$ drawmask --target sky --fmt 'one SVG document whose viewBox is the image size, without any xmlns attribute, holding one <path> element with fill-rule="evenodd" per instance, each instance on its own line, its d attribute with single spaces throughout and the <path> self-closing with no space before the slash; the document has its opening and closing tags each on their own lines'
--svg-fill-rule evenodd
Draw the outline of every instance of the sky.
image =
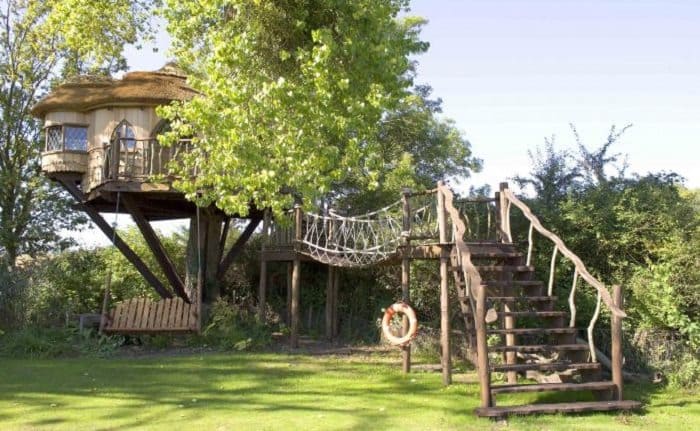
<svg viewBox="0 0 700 431">
<path fill-rule="evenodd" d="M 428 19 L 421 36 L 430 43 L 429 51 L 415 59 L 419 62 L 417 83 L 428 84 L 434 88 L 433 96 L 443 99 L 443 116 L 452 119 L 470 142 L 474 155 L 483 160 L 483 170 L 467 181 L 466 185 L 496 184 L 516 175 L 529 173 L 528 151 L 543 145 L 545 137 L 554 136 L 557 147 L 575 151 L 575 142 L 569 124 L 574 124 L 587 147 L 596 148 L 603 144 L 611 126 L 622 127 L 633 124 L 611 151 L 627 154 L 631 172 L 675 171 L 685 177 L 687 187 L 700 187 L 700 112 L 700 0 L 413 0 L 411 13 Z M 159 52 L 153 53 L 148 46 L 140 51 L 130 48 L 125 51 L 131 70 L 152 70 L 161 67 L 167 60 L 168 36 L 161 32 L 156 43 Z"/>
</svg>

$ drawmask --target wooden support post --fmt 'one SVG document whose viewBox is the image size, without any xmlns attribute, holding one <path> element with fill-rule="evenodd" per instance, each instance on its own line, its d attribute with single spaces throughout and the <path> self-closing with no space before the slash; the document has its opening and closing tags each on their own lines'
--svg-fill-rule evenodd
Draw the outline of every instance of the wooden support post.
<svg viewBox="0 0 700 431">
<path fill-rule="evenodd" d="M 406 303 L 410 302 L 410 263 L 411 249 L 409 237 L 411 228 L 410 209 L 409 196 L 411 192 L 405 189 L 402 196 L 403 210 L 403 241 L 404 251 L 402 261 L 402 274 L 401 278 L 402 294 L 402 301 Z M 409 373 L 411 366 L 411 348 L 409 343 L 407 346 L 402 347 L 402 369 L 404 373 Z M 408 320 L 405 316 L 402 323 L 403 329 L 403 334 L 407 333 L 409 325 Z"/>
<path fill-rule="evenodd" d="M 611 364 L 612 380 L 615 386 L 613 398 L 619 400 L 623 400 L 623 377 L 622 364 L 623 360 L 622 349 L 622 318 L 612 313 L 611 320 L 611 337 L 612 341 Z M 623 310 L 623 299 L 621 286 L 617 285 L 612 285 L 613 290 L 612 294 L 613 304 Z"/>
<path fill-rule="evenodd" d="M 487 331 L 485 319 L 486 309 L 485 311 L 486 290 L 485 286 L 479 284 L 476 288 L 475 320 L 477 345 L 478 372 L 480 383 L 481 407 L 487 408 L 492 406 L 491 398 L 490 375 L 488 360 L 487 339 Z"/>
<path fill-rule="evenodd" d="M 497 203 L 499 211 L 500 228 L 502 233 L 503 242 L 512 242 L 512 237 L 510 229 L 510 224 L 508 206 L 508 202 L 505 195 L 504 191 L 508 188 L 508 182 L 504 182 L 499 184 L 499 193 L 497 193 Z"/>
<path fill-rule="evenodd" d="M 298 348 L 299 344 L 299 335 L 300 291 L 300 276 L 301 262 L 299 252 L 295 251 L 293 263 L 292 280 L 291 305 L 290 348 Z M 302 209 L 300 205 L 295 205 L 295 240 L 297 241 L 295 247 L 297 247 L 302 238 Z"/>
<path fill-rule="evenodd" d="M 109 313 L 108 309 L 110 296 L 111 296 L 111 289 L 112 271 L 110 267 L 107 272 L 105 283 L 105 292 L 103 300 L 101 317 L 100 322 L 99 330 L 99 334 L 103 334 L 105 328 L 108 323 Z"/>
<path fill-rule="evenodd" d="M 188 303 L 192 301 L 186 293 L 185 286 L 167 252 L 147 219 L 146 219 L 133 196 L 125 192 L 122 196 L 122 200 L 126 209 L 131 215 L 158 264 L 161 268 L 166 278 L 177 295 Z"/>
<path fill-rule="evenodd" d="M 513 274 L 503 274 L 501 278 L 505 285 L 503 296 L 514 296 L 515 294 L 513 286 Z M 513 365 L 517 363 L 517 356 L 515 351 L 507 351 L 504 353 L 505 357 L 505 363 L 508 365 Z M 503 325 L 505 329 L 515 329 L 515 317 L 509 315 L 503 318 Z M 505 333 L 505 345 L 509 347 L 513 346 L 517 344 L 516 335 L 512 333 Z M 510 371 L 506 373 L 506 379 L 508 384 L 517 384 L 517 373 L 514 371 Z M 504 302 L 503 309 L 506 313 L 515 312 L 515 301 L 509 301 Z"/>
<path fill-rule="evenodd" d="M 334 339 L 339 335 L 338 327 L 339 323 L 338 312 L 338 305 L 340 278 L 340 271 L 337 267 L 334 272 L 333 285 L 333 298 L 332 311 L 333 315 L 332 322 L 332 335 Z"/>
<path fill-rule="evenodd" d="M 141 275 L 154 289 L 162 298 L 172 298 L 172 294 L 153 273 L 146 265 L 140 257 L 130 248 L 112 228 L 100 214 L 96 209 L 83 203 L 84 196 L 81 190 L 68 177 L 54 176 L 72 196 L 78 202 L 77 207 L 85 212 L 95 224 L 113 243 L 113 244 L 136 269 Z"/>
<path fill-rule="evenodd" d="M 259 224 L 262 219 L 260 216 L 252 218 L 247 226 L 219 264 L 216 277 L 218 280 L 222 280 L 228 270 L 236 258 L 242 251 L 244 246 Z"/>
<path fill-rule="evenodd" d="M 267 273 L 267 262 L 265 254 L 266 242 L 268 241 L 269 235 L 270 215 L 269 211 L 265 211 L 263 226 L 260 265 L 260 274 L 258 298 L 258 321 L 264 323 L 265 321 L 266 296 L 268 276 Z"/>
<path fill-rule="evenodd" d="M 333 308 L 335 303 L 334 294 L 335 272 L 335 268 L 329 265 L 327 274 L 326 300 L 325 313 L 325 333 L 327 341 L 332 341 L 334 337 L 333 328 L 334 312 Z"/>
<path fill-rule="evenodd" d="M 293 262 L 287 262 L 286 265 L 286 309 L 285 317 L 287 326 L 291 328 L 291 303 L 292 293 L 293 267 Z"/>
<path fill-rule="evenodd" d="M 441 244 L 440 265 L 440 290 L 441 342 L 441 356 L 442 378 L 444 386 L 452 383 L 451 367 L 452 369 L 450 334 L 450 324 L 448 278 L 449 274 L 448 269 L 450 258 L 450 250 L 448 242 L 448 236 L 444 196 L 441 190 L 437 190 L 437 216 L 439 231 L 439 239 Z"/>
</svg>

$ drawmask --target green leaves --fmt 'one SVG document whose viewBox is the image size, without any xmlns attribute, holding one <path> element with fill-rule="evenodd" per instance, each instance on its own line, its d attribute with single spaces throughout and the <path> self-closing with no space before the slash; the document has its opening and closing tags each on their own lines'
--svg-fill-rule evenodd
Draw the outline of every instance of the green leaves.
<svg viewBox="0 0 700 431">
<path fill-rule="evenodd" d="M 409 56 L 423 51 L 426 47 L 418 38 L 418 29 L 423 21 L 399 19 L 398 15 L 407 2 L 394 0 L 343 2 L 330 0 L 263 2 L 237 1 L 183 1 L 167 0 L 164 14 L 174 41 L 174 53 L 189 74 L 191 85 L 203 95 L 188 103 L 162 108 L 160 114 L 172 119 L 178 118 L 197 131 L 195 155 L 182 167 L 184 171 L 197 167 L 198 177 L 181 182 L 177 185 L 191 195 L 197 190 L 204 191 L 203 201 L 213 202 L 229 213 L 246 214 L 250 203 L 279 212 L 293 202 L 291 193 L 302 196 L 308 204 L 329 192 L 336 181 L 377 170 L 373 158 L 378 146 L 378 131 L 383 114 L 399 105 L 411 83 Z M 185 136 L 185 130 L 175 126 L 175 132 Z"/>
</svg>

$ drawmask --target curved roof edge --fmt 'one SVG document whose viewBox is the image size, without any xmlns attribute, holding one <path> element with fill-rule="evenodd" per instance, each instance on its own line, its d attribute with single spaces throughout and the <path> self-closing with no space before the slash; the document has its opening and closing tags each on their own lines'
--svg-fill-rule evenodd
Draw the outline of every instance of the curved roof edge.
<svg viewBox="0 0 700 431">
<path fill-rule="evenodd" d="M 43 118 L 48 112 L 85 112 L 100 108 L 112 106 L 164 105 L 176 100 L 188 100 L 198 94 L 195 90 L 188 86 L 185 74 L 170 62 L 157 71 L 136 71 L 127 73 L 120 79 L 101 77 L 82 76 L 58 86 L 33 106 L 31 113 L 35 116 Z"/>
</svg>

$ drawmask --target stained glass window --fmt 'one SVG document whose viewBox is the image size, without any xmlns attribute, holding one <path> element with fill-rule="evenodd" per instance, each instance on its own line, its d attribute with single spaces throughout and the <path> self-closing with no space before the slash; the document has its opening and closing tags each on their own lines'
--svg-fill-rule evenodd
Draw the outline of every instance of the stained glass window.
<svg viewBox="0 0 700 431">
<path fill-rule="evenodd" d="M 65 150 L 80 151 L 87 151 L 87 127 L 65 126 L 64 129 L 64 134 Z"/>
<path fill-rule="evenodd" d="M 87 151 L 88 147 L 87 131 L 87 127 L 81 126 L 71 126 L 56 125 L 46 128 L 46 151 Z"/>
<path fill-rule="evenodd" d="M 63 151 L 63 145 L 62 126 L 51 126 L 46 129 L 46 151 Z"/>
</svg>

